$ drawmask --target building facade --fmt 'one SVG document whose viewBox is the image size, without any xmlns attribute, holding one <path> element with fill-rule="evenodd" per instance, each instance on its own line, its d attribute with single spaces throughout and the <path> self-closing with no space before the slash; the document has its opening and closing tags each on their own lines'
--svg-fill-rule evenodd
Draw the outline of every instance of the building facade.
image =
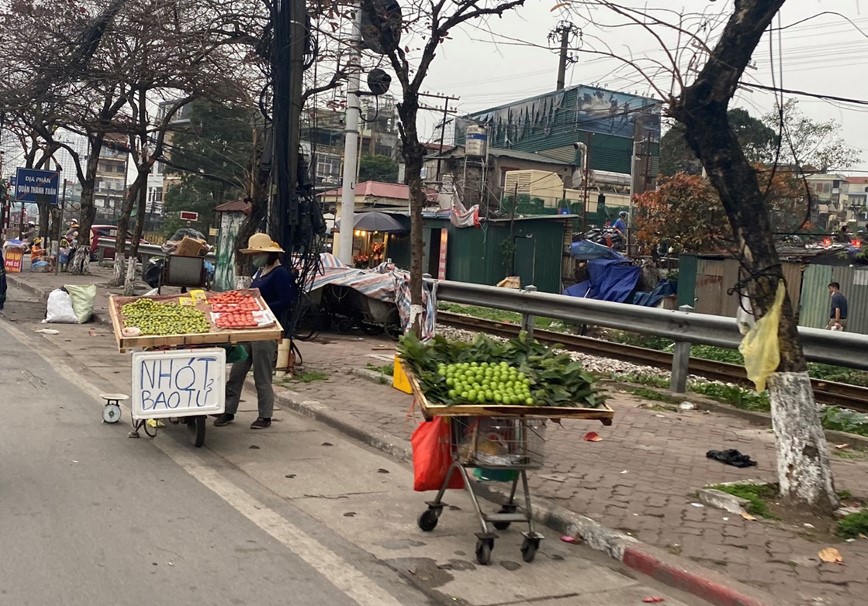
<svg viewBox="0 0 868 606">
<path fill-rule="evenodd" d="M 126 193 L 129 150 L 126 140 L 123 136 L 107 136 L 101 150 L 97 170 L 94 191 L 94 204 L 98 220 L 115 222 L 120 211 Z"/>
<path fill-rule="evenodd" d="M 303 153 L 307 156 L 316 187 L 322 190 L 342 184 L 344 141 L 345 113 L 344 109 L 333 109 L 326 107 L 313 107 L 304 111 L 301 126 L 301 144 Z M 384 95 L 373 99 L 366 97 L 362 99 L 359 129 L 359 161 L 365 155 L 381 155 L 396 160 L 398 156 L 398 145 L 397 116 L 394 98 Z"/>
<path fill-rule="evenodd" d="M 647 189 L 653 189 L 653 178 L 657 175 L 659 164 L 659 143 L 661 131 L 661 102 L 651 98 L 582 85 L 572 87 L 476 112 L 456 120 L 456 143 L 464 143 L 468 126 L 476 125 L 486 127 L 488 146 L 540 154 L 574 166 L 582 166 L 582 156 L 576 144 L 584 144 L 588 148 L 587 161 L 590 169 L 614 173 L 633 174 L 634 141 L 646 161 L 638 164 L 639 168 L 647 177 Z"/>
</svg>

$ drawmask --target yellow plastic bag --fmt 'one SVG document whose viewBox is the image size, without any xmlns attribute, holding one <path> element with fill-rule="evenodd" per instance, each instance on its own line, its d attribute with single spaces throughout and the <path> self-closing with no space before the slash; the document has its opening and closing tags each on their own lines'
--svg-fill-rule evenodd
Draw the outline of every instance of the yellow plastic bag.
<svg viewBox="0 0 868 606">
<path fill-rule="evenodd" d="M 744 365 L 748 377 L 755 385 L 757 392 L 765 391 L 767 377 L 776 370 L 780 362 L 780 354 L 778 336 L 778 328 L 786 290 L 783 281 L 779 281 L 778 287 L 774 304 L 767 314 L 757 321 L 753 328 L 744 337 L 738 349 L 744 358 Z"/>
</svg>

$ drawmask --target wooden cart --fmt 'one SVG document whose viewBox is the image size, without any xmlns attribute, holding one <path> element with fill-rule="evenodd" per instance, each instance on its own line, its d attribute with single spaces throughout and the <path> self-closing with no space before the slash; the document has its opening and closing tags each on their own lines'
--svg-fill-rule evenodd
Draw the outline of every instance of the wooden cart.
<svg viewBox="0 0 868 606">
<path fill-rule="evenodd" d="M 283 330 L 256 288 L 243 291 L 256 300 L 267 325 L 257 328 L 221 328 L 214 325 L 210 299 L 220 293 L 206 293 L 197 299 L 190 294 L 153 296 L 146 298 L 165 303 L 178 302 L 181 298 L 204 313 L 210 324 L 209 331 L 189 334 L 125 336 L 123 305 L 146 297 L 111 296 L 109 303 L 109 313 L 119 352 L 133 351 L 132 412 L 133 429 L 129 437 L 139 437 L 138 431 L 142 429 L 151 437 L 155 437 L 161 418 L 188 425 L 196 447 L 203 446 L 207 415 L 224 413 L 225 399 L 225 350 L 221 346 L 257 341 L 280 340 Z"/>
</svg>

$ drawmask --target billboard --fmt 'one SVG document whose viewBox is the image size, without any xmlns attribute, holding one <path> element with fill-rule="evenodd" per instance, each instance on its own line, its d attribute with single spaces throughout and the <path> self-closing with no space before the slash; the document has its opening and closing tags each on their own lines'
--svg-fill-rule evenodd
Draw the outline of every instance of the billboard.
<svg viewBox="0 0 868 606">
<path fill-rule="evenodd" d="M 472 123 L 484 125 L 488 128 L 491 146 L 501 148 L 516 148 L 528 151 L 539 151 L 569 144 L 578 139 L 572 138 L 575 133 L 593 133 L 633 139 L 637 118 L 641 117 L 644 136 L 650 136 L 652 142 L 659 142 L 661 103 L 652 98 L 587 86 L 580 85 L 564 90 L 556 91 L 470 114 L 467 119 L 458 119 L 456 125 L 458 131 L 463 131 Z"/>
<path fill-rule="evenodd" d="M 53 205 L 58 205 L 59 172 L 18 167 L 16 172 L 15 185 L 15 200 L 19 202 L 32 203 L 44 202 Z"/>
</svg>

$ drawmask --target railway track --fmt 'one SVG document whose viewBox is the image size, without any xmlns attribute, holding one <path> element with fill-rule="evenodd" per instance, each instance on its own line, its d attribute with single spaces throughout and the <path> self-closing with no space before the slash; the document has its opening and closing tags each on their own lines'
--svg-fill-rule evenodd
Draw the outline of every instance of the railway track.
<svg viewBox="0 0 868 606">
<path fill-rule="evenodd" d="M 614 359 L 635 364 L 671 370 L 673 355 L 666 352 L 575 335 L 538 329 L 534 329 L 534 337 L 542 343 L 559 346 L 567 350 Z M 815 397 L 820 402 L 868 413 L 868 388 L 842 383 L 812 379 Z M 438 323 L 450 326 L 510 338 L 518 335 L 520 327 L 510 323 L 483 319 L 438 310 L 437 317 Z M 710 379 L 748 386 L 752 386 L 742 366 L 691 357 L 688 366 L 690 373 Z"/>
</svg>

